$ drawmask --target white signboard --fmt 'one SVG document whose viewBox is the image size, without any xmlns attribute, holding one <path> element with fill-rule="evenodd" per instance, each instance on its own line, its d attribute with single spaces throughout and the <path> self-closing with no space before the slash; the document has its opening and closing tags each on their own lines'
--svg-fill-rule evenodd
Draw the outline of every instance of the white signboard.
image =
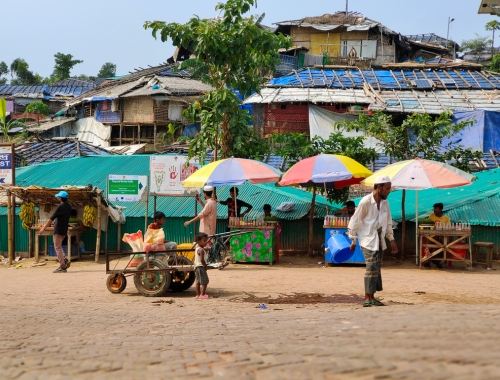
<svg viewBox="0 0 500 380">
<path fill-rule="evenodd" d="M 137 202 L 142 201 L 141 197 L 146 193 L 148 178 L 147 176 L 130 175 L 108 175 L 108 199 L 112 201 L 131 202 Z"/>
<path fill-rule="evenodd" d="M 12 155 L 12 151 L 11 144 L 7 146 L 0 146 L 0 184 L 12 185 L 13 183 L 14 157 Z"/>
<path fill-rule="evenodd" d="M 182 196 L 192 194 L 192 191 L 189 191 L 182 186 L 182 182 L 188 177 L 200 168 L 198 160 L 190 160 L 187 165 L 187 156 L 159 155 L 150 156 L 150 195 L 177 196 Z"/>
</svg>

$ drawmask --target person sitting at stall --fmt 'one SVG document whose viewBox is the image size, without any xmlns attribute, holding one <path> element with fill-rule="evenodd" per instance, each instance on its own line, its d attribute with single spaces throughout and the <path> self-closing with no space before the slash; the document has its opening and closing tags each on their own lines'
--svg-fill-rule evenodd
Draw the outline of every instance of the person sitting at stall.
<svg viewBox="0 0 500 380">
<path fill-rule="evenodd" d="M 154 215 L 154 221 L 148 227 L 148 229 L 152 229 L 154 230 L 158 229 L 162 229 L 164 224 L 165 224 L 166 218 L 165 214 L 163 212 L 157 211 Z M 176 242 L 171 241 L 167 241 L 165 240 L 164 244 L 165 250 L 176 250 L 178 245 Z"/>
<path fill-rule="evenodd" d="M 252 210 L 252 206 L 244 201 L 237 199 L 239 193 L 239 189 L 233 186 L 230 190 L 230 197 L 225 201 L 215 200 L 222 205 L 228 206 L 228 219 L 232 217 L 243 217 L 247 214 Z M 242 207 L 244 207 L 247 209 L 243 212 L 240 212 Z"/>
<path fill-rule="evenodd" d="M 272 212 L 272 208 L 270 204 L 264 204 L 263 207 L 264 214 L 262 215 L 265 217 L 272 217 L 271 210 Z"/>
<path fill-rule="evenodd" d="M 429 214 L 429 219 L 435 222 L 435 223 L 438 222 L 444 225 L 450 224 L 450 218 L 447 216 L 443 215 L 443 210 L 444 206 L 443 203 L 437 203 L 433 205 L 434 213 Z M 442 269 L 442 265 L 440 260 L 432 260 L 432 263 L 435 264 L 438 269 Z M 424 263 L 424 267 L 426 267 L 430 268 L 431 263 L 428 261 Z M 442 237 L 437 236 L 439 237 L 433 237 L 438 241 L 442 242 Z"/>
<path fill-rule="evenodd" d="M 354 201 L 350 201 L 352 200 L 345 202 L 346 210 L 339 216 L 341 217 L 345 217 L 352 218 L 353 214 L 354 215 L 356 208 Z"/>
</svg>

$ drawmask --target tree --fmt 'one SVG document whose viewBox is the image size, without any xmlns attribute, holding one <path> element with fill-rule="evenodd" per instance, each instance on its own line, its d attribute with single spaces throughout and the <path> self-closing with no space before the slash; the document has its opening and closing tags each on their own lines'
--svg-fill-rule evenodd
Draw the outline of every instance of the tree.
<svg viewBox="0 0 500 380">
<path fill-rule="evenodd" d="M 107 78 L 114 77 L 116 74 L 116 64 L 114 64 L 110 62 L 105 62 L 107 63 L 103 64 L 100 70 L 97 75 L 98 78 Z"/>
<path fill-rule="evenodd" d="M 222 157 L 239 156 L 242 152 L 238 147 L 242 148 L 250 138 L 256 137 L 249 127 L 250 118 L 247 111 L 240 108 L 240 100 L 232 90 L 235 89 L 245 96 L 259 89 L 263 82 L 263 76 L 273 71 L 279 62 L 278 48 L 291 46 L 290 39 L 259 27 L 260 19 L 253 16 L 245 18 L 241 15 L 246 13 L 256 4 L 256 0 L 227 0 L 226 3 L 220 3 L 214 8 L 222 13 L 220 17 L 209 19 L 192 18 L 185 24 L 167 23 L 160 21 L 148 22 L 144 24 L 145 29 L 151 29 L 154 37 L 160 36 L 162 41 L 166 41 L 170 38 L 175 46 L 189 50 L 196 58 L 183 62 L 179 68 L 191 67 L 191 72 L 196 72 L 199 79 L 211 85 L 215 90 L 206 93 L 202 101 L 193 103 L 184 113 L 193 120 L 201 120 L 202 129 L 199 135 L 195 138 L 189 154 L 202 157 L 207 147 L 216 150 L 215 158 L 219 157 L 218 148 L 220 144 Z"/>
<path fill-rule="evenodd" d="M 491 52 L 493 58 L 494 52 L 494 40 L 495 32 L 498 30 L 500 30 L 500 22 L 496 21 L 497 20 L 493 20 L 486 23 L 485 28 L 486 31 L 490 31 L 492 32 L 491 47 Z"/>
<path fill-rule="evenodd" d="M 491 63 L 490 64 L 490 70 L 494 72 L 500 72 L 500 54 L 495 54 L 492 59 Z"/>
<path fill-rule="evenodd" d="M 25 60 L 21 58 L 17 58 L 12 62 L 10 66 L 10 70 L 12 78 L 11 83 L 13 85 L 39 85 L 43 83 L 43 78 L 39 75 L 29 70 L 29 65 Z"/>
<path fill-rule="evenodd" d="M 3 76 L 9 73 L 9 68 L 7 64 L 3 61 L 1 62 L 0 63 L 0 85 L 3 85 L 7 83 L 7 78 L 4 78 Z"/>
<path fill-rule="evenodd" d="M 26 110 L 25 108 L 25 113 L 32 114 L 36 114 L 37 116 L 37 123 L 39 124 L 40 119 L 40 115 L 45 116 L 51 113 L 51 109 L 48 105 L 44 103 L 39 101 L 40 102 L 33 102 L 27 105 Z"/>
<path fill-rule="evenodd" d="M 88 76 L 84 74 L 81 74 L 77 76 L 73 76 L 72 78 L 84 81 L 91 82 L 95 81 L 97 77 L 93 76 Z"/>
<path fill-rule="evenodd" d="M 479 62 L 481 53 L 483 53 L 492 42 L 488 37 L 483 37 L 476 34 L 476 38 L 468 40 L 463 40 L 461 44 L 461 50 L 464 52 L 468 52 L 476 57 L 476 62 Z"/>
<path fill-rule="evenodd" d="M 460 131 L 474 123 L 469 121 L 452 124 L 452 112 L 447 111 L 434 118 L 427 114 L 413 114 L 409 116 L 399 125 L 393 125 L 392 117 L 381 112 L 376 112 L 371 116 L 360 114 L 357 121 L 340 123 L 336 126 L 350 130 L 362 131 L 380 141 L 380 145 L 384 152 L 398 161 L 412 159 L 417 157 L 442 162 L 447 162 L 464 171 L 470 172 L 469 162 L 479 156 L 479 152 L 474 152 L 470 149 L 465 149 L 455 142 L 444 143 Z M 402 237 L 401 258 L 405 258 L 405 239 L 406 235 L 405 202 L 406 191 L 402 190 Z"/>
<path fill-rule="evenodd" d="M 64 54 L 59 52 L 54 55 L 55 59 L 55 63 L 54 70 L 51 76 L 51 80 L 55 82 L 70 78 L 70 72 L 74 66 L 84 61 L 80 60 L 74 60 L 72 54 Z"/>
<path fill-rule="evenodd" d="M 12 119 L 8 121 L 6 119 L 6 102 L 4 98 L 0 98 L 0 133 L 3 133 L 5 141 L 10 141 L 11 139 L 9 135 L 9 131 L 14 128 L 23 128 L 24 131 L 29 127 L 24 123 L 33 119 L 26 118 L 22 119 Z"/>
</svg>

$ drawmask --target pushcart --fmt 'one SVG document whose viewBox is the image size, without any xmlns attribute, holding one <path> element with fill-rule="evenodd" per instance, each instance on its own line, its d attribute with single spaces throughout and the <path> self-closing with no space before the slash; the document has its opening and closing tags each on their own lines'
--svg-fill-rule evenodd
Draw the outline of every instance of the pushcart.
<svg viewBox="0 0 500 380">
<path fill-rule="evenodd" d="M 127 253 L 107 253 L 106 258 L 106 274 L 110 275 L 106 279 L 107 288 L 110 292 L 116 294 L 123 292 L 127 285 L 127 277 L 133 277 L 134 283 L 140 294 L 149 297 L 157 297 L 164 296 L 170 290 L 174 292 L 181 292 L 190 288 L 195 281 L 194 268 L 193 262 L 184 255 L 194 250 L 194 244 L 193 249 L 156 251 Z M 223 269 L 229 262 L 229 255 L 226 250 L 226 246 L 230 238 L 245 233 L 240 231 L 232 231 L 232 232 L 217 234 L 209 236 L 210 248 L 206 249 L 208 269 Z M 145 258 L 135 267 L 131 265 L 136 258 L 141 255 Z M 128 257 L 128 261 L 120 259 Z"/>
</svg>

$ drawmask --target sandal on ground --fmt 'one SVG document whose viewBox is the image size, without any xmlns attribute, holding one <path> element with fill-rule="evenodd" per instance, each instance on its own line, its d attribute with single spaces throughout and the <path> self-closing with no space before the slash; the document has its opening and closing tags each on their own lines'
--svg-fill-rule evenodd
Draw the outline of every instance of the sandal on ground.
<svg viewBox="0 0 500 380">
<path fill-rule="evenodd" d="M 205 295 L 201 295 L 200 294 L 199 299 L 209 299 L 210 297 L 206 294 Z"/>
<path fill-rule="evenodd" d="M 363 307 L 371 307 L 372 305 L 372 301 L 367 301 L 363 303 Z"/>
<path fill-rule="evenodd" d="M 372 305 L 375 306 L 386 306 L 385 304 L 380 301 L 376 299 L 373 299 L 371 302 Z"/>
</svg>

